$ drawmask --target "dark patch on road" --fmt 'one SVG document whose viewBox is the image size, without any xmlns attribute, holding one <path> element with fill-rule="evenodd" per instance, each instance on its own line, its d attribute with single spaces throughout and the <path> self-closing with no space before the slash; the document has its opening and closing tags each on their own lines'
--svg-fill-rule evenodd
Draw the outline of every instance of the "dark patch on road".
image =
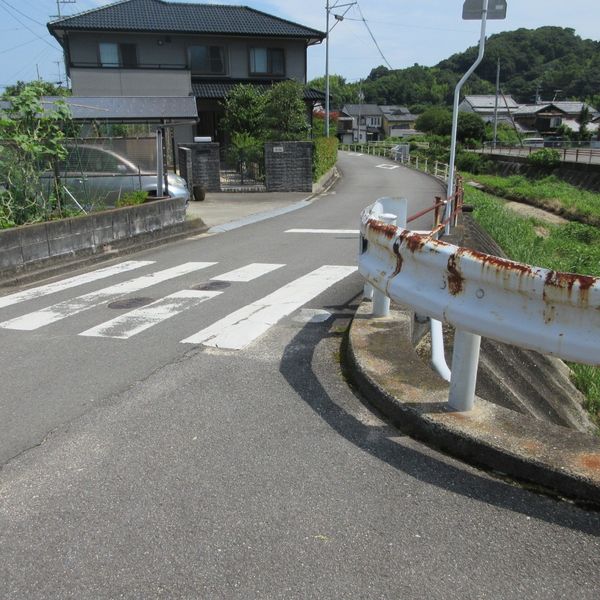
<svg viewBox="0 0 600 600">
<path fill-rule="evenodd" d="M 108 308 L 113 309 L 134 309 L 154 302 L 155 298 L 143 297 L 135 297 L 116 301 L 108 304 Z"/>
<path fill-rule="evenodd" d="M 231 286 L 231 282 L 221 281 L 209 281 L 192 286 L 192 289 L 200 291 L 216 291 L 221 290 L 227 288 Z"/>
</svg>

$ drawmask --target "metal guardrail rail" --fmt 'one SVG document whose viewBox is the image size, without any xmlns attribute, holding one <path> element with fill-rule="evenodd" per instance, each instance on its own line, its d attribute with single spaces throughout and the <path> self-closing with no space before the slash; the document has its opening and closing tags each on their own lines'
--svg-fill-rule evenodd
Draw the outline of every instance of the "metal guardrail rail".
<svg viewBox="0 0 600 600">
<path fill-rule="evenodd" d="M 515 262 L 435 240 L 439 226 L 427 236 L 405 229 L 401 213 L 396 227 L 398 215 L 390 212 L 396 208 L 386 199 L 381 199 L 362 211 L 359 270 L 370 286 L 374 288 L 374 316 L 384 316 L 390 299 L 411 307 L 418 313 L 453 325 L 456 329 L 450 384 L 449 405 L 456 410 L 469 410 L 473 408 L 481 336 L 585 364 L 600 365 L 600 278 L 560 272 Z M 462 208 L 458 205 L 451 211 L 456 214 Z"/>
<path fill-rule="evenodd" d="M 600 164 L 600 149 L 587 147 L 548 147 L 558 152 L 562 162 L 572 162 L 582 164 Z M 503 146 L 497 145 L 496 147 L 490 146 L 484 146 L 482 149 L 475 151 L 482 154 L 508 156 L 526 157 L 535 152 L 544 149 L 544 147 L 538 146 Z"/>
<path fill-rule="evenodd" d="M 388 145 L 384 142 L 379 143 L 361 144 L 340 144 L 339 149 L 341 150 L 364 154 L 372 156 L 379 156 L 387 158 L 408 167 L 427 173 L 444 181 L 448 180 L 449 165 L 440 161 L 431 161 L 426 158 L 421 158 L 417 155 L 410 155 L 406 156 L 402 153 L 394 152 L 393 147 L 398 144 Z"/>
</svg>

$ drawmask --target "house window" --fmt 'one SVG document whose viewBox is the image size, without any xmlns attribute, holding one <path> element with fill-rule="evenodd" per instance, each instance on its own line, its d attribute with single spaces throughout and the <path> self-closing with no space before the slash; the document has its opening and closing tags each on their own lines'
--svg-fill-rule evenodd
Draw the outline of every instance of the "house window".
<svg viewBox="0 0 600 600">
<path fill-rule="evenodd" d="M 250 74 L 255 75 L 274 75 L 281 76 L 285 75 L 285 67 L 284 50 L 279 48 L 250 48 Z"/>
<path fill-rule="evenodd" d="M 194 46 L 189 49 L 190 68 L 193 74 L 225 74 L 224 51 L 222 47 L 216 46 Z"/>
<path fill-rule="evenodd" d="M 562 118 L 560 117 L 551 117 L 550 120 L 550 128 L 556 128 L 561 126 L 562 122 Z"/>
<path fill-rule="evenodd" d="M 112 68 L 124 67 L 125 68 L 134 68 L 138 66 L 136 45 L 127 43 L 99 43 L 99 50 L 100 65 L 103 67 Z"/>
</svg>

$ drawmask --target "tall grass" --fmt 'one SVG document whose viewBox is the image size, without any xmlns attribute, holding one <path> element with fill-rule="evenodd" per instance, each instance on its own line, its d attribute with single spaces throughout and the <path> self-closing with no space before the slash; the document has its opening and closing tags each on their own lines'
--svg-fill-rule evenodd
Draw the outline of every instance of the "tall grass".
<svg viewBox="0 0 600 600">
<path fill-rule="evenodd" d="M 479 190 L 467 187 L 465 191 L 465 201 L 474 206 L 474 218 L 496 241 L 506 254 L 514 260 L 556 270 L 595 276 L 600 276 L 600 229 L 591 226 L 572 222 L 561 225 L 552 225 L 540 222 L 533 218 L 520 216 L 504 206 L 501 200 Z M 578 364 L 569 364 L 573 374 L 573 381 L 586 397 L 585 407 L 589 412 L 596 423 L 600 426 L 600 368 Z"/>
<path fill-rule="evenodd" d="M 465 173 L 465 176 L 480 182 L 492 193 L 501 197 L 523 201 L 565 216 L 577 218 L 591 224 L 600 224 L 600 195 L 569 184 L 552 175 L 538 179 L 531 179 L 518 175 L 507 177 L 480 174 L 474 175 Z"/>
</svg>

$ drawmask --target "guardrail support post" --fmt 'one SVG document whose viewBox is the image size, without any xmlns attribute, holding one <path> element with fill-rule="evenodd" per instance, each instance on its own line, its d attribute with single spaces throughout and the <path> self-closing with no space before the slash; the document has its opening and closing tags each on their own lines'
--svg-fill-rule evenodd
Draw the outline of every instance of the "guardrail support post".
<svg viewBox="0 0 600 600">
<path fill-rule="evenodd" d="M 390 298 L 385 294 L 376 288 L 372 287 L 373 291 L 373 317 L 386 317 L 389 315 L 390 303 Z M 378 220 L 386 224 L 396 225 L 398 216 L 390 213 L 384 213 L 377 216 Z M 406 216 L 401 214 L 400 218 L 405 221 Z"/>
<path fill-rule="evenodd" d="M 457 411 L 469 411 L 473 409 L 480 349 L 481 336 L 457 329 L 455 334 L 451 373 L 450 389 L 448 402 L 450 407 Z"/>
</svg>

